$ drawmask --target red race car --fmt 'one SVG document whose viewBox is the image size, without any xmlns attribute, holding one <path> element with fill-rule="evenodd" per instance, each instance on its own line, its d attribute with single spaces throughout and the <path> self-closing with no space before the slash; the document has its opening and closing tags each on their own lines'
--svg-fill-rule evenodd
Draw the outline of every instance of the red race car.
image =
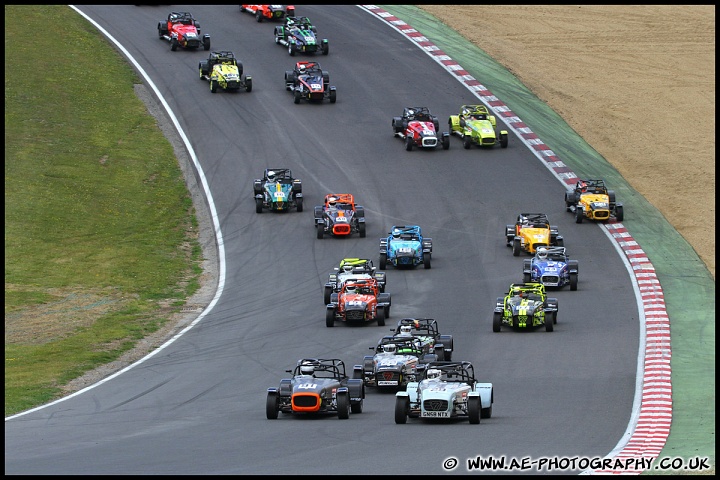
<svg viewBox="0 0 720 480">
<path fill-rule="evenodd" d="M 336 320 L 364 322 L 376 320 L 379 326 L 385 326 L 385 319 L 390 317 L 391 297 L 389 293 L 380 293 L 378 284 L 375 279 L 358 279 L 345 282 L 338 293 L 331 294 L 330 302 L 326 307 L 326 327 L 333 327 Z"/>
<path fill-rule="evenodd" d="M 287 17 L 295 17 L 295 7 L 290 5 L 286 6 L 282 5 L 240 5 L 240 12 L 248 12 L 254 15 L 257 22 L 261 22 L 264 20 L 283 20 Z"/>
<path fill-rule="evenodd" d="M 302 99 L 313 102 L 321 102 L 327 98 L 331 103 L 336 103 L 336 86 L 329 86 L 329 73 L 323 70 L 318 62 L 305 61 L 301 61 L 296 63 L 294 70 L 285 72 L 285 84 L 287 90 L 293 92 L 294 103 L 298 104 Z"/>
<path fill-rule="evenodd" d="M 189 49 L 197 49 L 202 45 L 204 50 L 209 50 L 211 45 L 209 34 L 201 35 L 200 25 L 189 12 L 171 12 L 168 16 L 167 21 L 158 22 L 158 32 L 159 38 L 170 42 L 172 52 L 176 51 L 178 47 Z"/>
<path fill-rule="evenodd" d="M 436 116 L 432 115 L 427 107 L 405 107 L 402 117 L 393 117 L 392 124 L 394 136 L 398 136 L 404 140 L 407 151 L 411 151 L 413 147 L 426 148 L 435 148 L 440 145 L 445 150 L 449 149 L 450 144 L 449 139 L 449 132 L 445 132 L 439 133 L 439 122 Z"/>
</svg>

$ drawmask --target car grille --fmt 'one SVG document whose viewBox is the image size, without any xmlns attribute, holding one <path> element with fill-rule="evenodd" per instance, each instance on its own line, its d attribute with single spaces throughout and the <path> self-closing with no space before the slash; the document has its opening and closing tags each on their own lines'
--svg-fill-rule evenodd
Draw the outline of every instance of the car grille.
<svg viewBox="0 0 720 480">
<path fill-rule="evenodd" d="M 338 235 L 349 235 L 351 232 L 351 228 L 349 224 L 334 224 L 332 230 L 333 234 Z"/>
<path fill-rule="evenodd" d="M 309 99 L 313 101 L 322 101 L 324 98 L 324 92 L 311 92 L 313 93 L 309 93 Z"/>
<path fill-rule="evenodd" d="M 198 48 L 200 45 L 200 40 L 198 39 L 190 39 L 192 40 L 187 40 L 187 42 L 186 44 L 188 48 Z"/>
<path fill-rule="evenodd" d="M 318 47 L 317 45 L 304 45 L 303 44 L 302 49 L 303 52 L 312 53 L 316 52 Z"/>
<path fill-rule="evenodd" d="M 234 80 L 232 81 L 228 81 L 227 84 L 227 89 L 235 90 L 240 88 L 240 85 L 238 81 Z"/>
<path fill-rule="evenodd" d="M 399 383 L 400 376 L 399 372 L 386 371 L 376 373 L 376 383 L 378 386 L 389 385 L 389 384 L 396 385 Z"/>
<path fill-rule="evenodd" d="M 359 320 L 364 320 L 365 318 L 365 311 L 363 310 L 354 309 L 352 310 L 346 310 L 345 314 L 346 320 L 354 321 Z"/>
<path fill-rule="evenodd" d="M 279 201 L 281 202 L 276 202 L 272 203 L 272 207 L 277 210 L 283 210 L 287 208 L 287 202 L 285 202 Z"/>
<path fill-rule="evenodd" d="M 319 396 L 315 393 L 309 393 L 305 394 L 301 393 L 299 394 L 294 394 L 292 397 L 292 406 L 293 410 L 298 411 L 318 411 L 321 406 L 321 400 Z"/>
<path fill-rule="evenodd" d="M 425 147 L 436 147 L 437 145 L 437 138 L 435 137 L 423 137 L 422 142 L 422 146 Z"/>
<path fill-rule="evenodd" d="M 485 145 L 490 145 L 490 146 L 495 144 L 495 138 L 490 137 L 486 137 L 482 139 L 482 144 Z"/>
<path fill-rule="evenodd" d="M 532 326 L 532 316 L 528 315 L 516 315 L 514 318 L 514 326 L 517 327 L 524 327 L 522 326 L 528 327 L 528 328 Z"/>
<path fill-rule="evenodd" d="M 592 217 L 593 219 L 598 220 L 606 220 L 609 218 L 610 214 L 609 210 L 594 210 L 596 211 L 591 211 Z"/>
<path fill-rule="evenodd" d="M 434 399 L 430 400 L 424 400 L 423 405 L 424 410 L 429 411 L 447 411 L 449 404 L 447 400 Z"/>
<path fill-rule="evenodd" d="M 555 275 L 543 275 L 542 278 L 542 283 L 547 286 L 559 286 L 560 279 L 559 276 Z"/>
</svg>

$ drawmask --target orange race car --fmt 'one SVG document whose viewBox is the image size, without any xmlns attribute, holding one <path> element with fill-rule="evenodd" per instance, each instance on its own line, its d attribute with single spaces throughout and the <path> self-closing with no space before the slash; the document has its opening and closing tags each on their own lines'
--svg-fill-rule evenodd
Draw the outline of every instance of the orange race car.
<svg viewBox="0 0 720 480">
<path fill-rule="evenodd" d="M 355 204 L 353 195 L 348 193 L 340 194 L 326 194 L 324 205 L 316 206 L 314 210 L 314 219 L 317 232 L 317 238 L 322 239 L 325 233 L 337 236 L 344 237 L 348 237 L 354 233 L 358 233 L 360 237 L 366 237 L 366 227 L 363 207 Z"/>
<path fill-rule="evenodd" d="M 295 17 L 295 7 L 290 5 L 286 6 L 282 5 L 240 5 L 240 12 L 248 12 L 254 15 L 257 22 L 261 22 L 264 20 L 283 20 L 287 17 Z"/>
</svg>

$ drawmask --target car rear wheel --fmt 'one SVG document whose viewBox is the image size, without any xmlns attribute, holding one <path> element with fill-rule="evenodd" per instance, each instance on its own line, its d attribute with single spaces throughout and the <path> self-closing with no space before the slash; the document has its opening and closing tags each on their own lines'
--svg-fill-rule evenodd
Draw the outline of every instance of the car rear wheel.
<svg viewBox="0 0 720 480">
<path fill-rule="evenodd" d="M 347 392 L 337 394 L 337 400 L 338 419 L 348 419 L 350 415 L 350 403 L 349 396 Z"/>
<path fill-rule="evenodd" d="M 445 357 L 444 347 L 441 345 L 436 345 L 433 350 L 435 355 L 437 356 L 438 361 L 442 361 L 446 360 Z"/>
<path fill-rule="evenodd" d="M 501 331 L 502 317 L 502 313 L 498 312 L 494 312 L 493 317 L 493 332 L 497 332 L 496 333 Z"/>
<path fill-rule="evenodd" d="M 531 277 L 530 273 L 524 273 L 523 276 L 523 281 L 524 283 L 528 283 L 531 282 Z"/>
<path fill-rule="evenodd" d="M 470 424 L 479 424 L 481 415 L 480 414 L 480 397 L 470 397 L 467 404 L 468 414 Z"/>
<path fill-rule="evenodd" d="M 409 399 L 406 397 L 396 397 L 395 408 L 395 424 L 406 424 L 409 407 Z"/>
<path fill-rule="evenodd" d="M 423 264 L 425 269 L 431 269 L 431 260 L 432 256 L 431 253 L 424 253 L 423 256 Z"/>
<path fill-rule="evenodd" d="M 267 396 L 266 405 L 266 413 L 267 419 L 278 419 L 278 409 L 279 401 L 277 392 L 268 392 Z"/>
</svg>

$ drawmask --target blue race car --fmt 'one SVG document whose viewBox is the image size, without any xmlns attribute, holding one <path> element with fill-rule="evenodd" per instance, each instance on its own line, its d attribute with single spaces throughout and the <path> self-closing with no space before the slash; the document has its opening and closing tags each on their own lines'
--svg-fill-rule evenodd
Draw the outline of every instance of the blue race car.
<svg viewBox="0 0 720 480">
<path fill-rule="evenodd" d="M 384 271 L 389 263 L 398 269 L 404 267 L 411 268 L 423 263 L 425 269 L 431 269 L 432 243 L 432 238 L 423 237 L 420 226 L 415 225 L 410 226 L 393 226 L 387 238 L 380 239 L 380 249 L 379 268 Z"/>
<path fill-rule="evenodd" d="M 523 267 L 523 282 L 526 283 L 534 282 L 543 284 L 547 287 L 556 287 L 561 288 L 569 284 L 572 291 L 577 290 L 578 274 L 578 260 L 568 260 L 565 247 L 538 247 L 536 254 L 532 259 L 525 259 Z"/>
</svg>

